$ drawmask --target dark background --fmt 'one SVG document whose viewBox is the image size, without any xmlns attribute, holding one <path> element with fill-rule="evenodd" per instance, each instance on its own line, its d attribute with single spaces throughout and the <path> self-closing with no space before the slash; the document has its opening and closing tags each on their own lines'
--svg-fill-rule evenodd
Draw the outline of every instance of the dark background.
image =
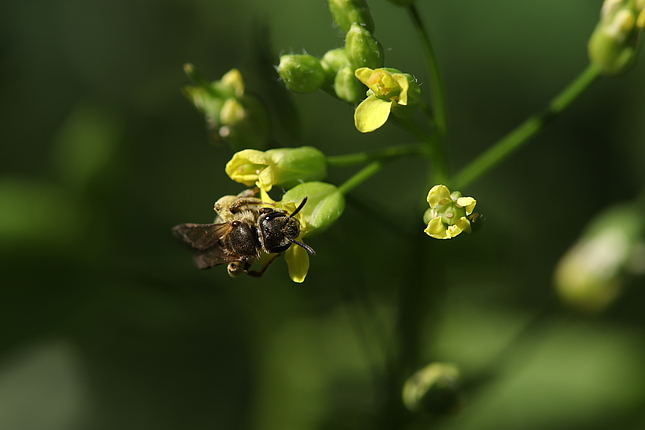
<svg viewBox="0 0 645 430">
<path fill-rule="evenodd" d="M 421 337 L 418 366 L 433 360 L 456 362 L 467 376 L 500 365 L 495 377 L 469 396 L 461 415 L 432 422 L 442 429 L 644 429 L 645 361 L 642 279 L 633 280 L 610 309 L 593 319 L 570 314 L 553 305 L 552 267 L 596 213 L 616 202 L 635 198 L 645 180 L 645 85 L 642 65 L 621 78 L 600 80 L 549 128 L 490 174 L 462 192 L 476 198 L 488 221 L 480 233 L 441 242 L 425 237 L 418 204 L 427 192 L 425 164 L 412 159 L 399 159 L 349 194 L 345 214 L 330 231 L 308 242 L 318 251 L 305 284 L 292 284 L 281 260 L 261 279 L 230 279 L 222 267 L 202 272 L 192 267 L 189 253 L 172 239 L 169 228 L 181 222 L 210 222 L 215 199 L 242 190 L 222 172 L 233 151 L 210 143 L 203 119 L 182 96 L 183 64 L 190 61 L 212 80 L 236 66 L 242 71 L 248 90 L 266 98 L 275 71 L 257 67 L 260 42 L 267 27 L 275 54 L 304 51 L 317 56 L 343 43 L 323 1 L 119 0 L 8 0 L 0 5 L 1 146 L 0 169 L 0 429 L 375 429 L 383 394 L 377 378 L 396 333 L 393 324 L 399 290 L 410 281 L 428 294 L 412 310 Z M 419 0 L 418 6 L 432 33 L 445 78 L 449 110 L 451 167 L 456 171 L 532 113 L 540 109 L 587 65 L 586 43 L 599 17 L 600 0 L 460 1 Z M 392 124 L 365 136 L 353 129 L 352 109 L 319 92 L 294 98 L 300 112 L 301 138 L 282 145 L 313 145 L 331 156 L 414 141 Z M 386 48 L 386 65 L 414 74 L 429 91 L 420 47 L 405 11 L 383 0 L 370 0 L 378 38 Z M 339 185 L 354 169 L 331 171 L 328 181 Z M 419 252 L 419 240 L 432 251 Z"/>
</svg>

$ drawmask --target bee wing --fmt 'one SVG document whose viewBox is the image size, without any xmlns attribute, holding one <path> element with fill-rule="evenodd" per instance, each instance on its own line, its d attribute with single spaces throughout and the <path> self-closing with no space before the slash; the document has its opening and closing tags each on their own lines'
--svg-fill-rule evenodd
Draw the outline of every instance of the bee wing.
<svg viewBox="0 0 645 430">
<path fill-rule="evenodd" d="M 194 257 L 194 262 L 199 269 L 207 269 L 222 264 L 226 264 L 231 262 L 241 260 L 238 256 L 226 253 L 222 247 L 218 244 L 216 244 L 208 249 L 198 252 Z"/>
<path fill-rule="evenodd" d="M 230 230 L 230 227 L 228 223 L 215 224 L 200 224 L 188 223 L 175 226 L 172 230 L 174 235 L 194 248 L 201 250 L 206 250 L 218 244 L 218 240 Z"/>
</svg>

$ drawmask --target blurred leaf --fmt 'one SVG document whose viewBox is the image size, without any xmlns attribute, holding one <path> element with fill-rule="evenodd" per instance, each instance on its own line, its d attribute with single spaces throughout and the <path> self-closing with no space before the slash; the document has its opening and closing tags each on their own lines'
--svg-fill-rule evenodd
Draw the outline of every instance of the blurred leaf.
<svg viewBox="0 0 645 430">
<path fill-rule="evenodd" d="M 81 101 L 75 107 L 54 138 L 54 149 L 53 160 L 55 168 L 66 183 L 75 189 L 84 191 L 98 182 L 114 180 L 118 147 L 123 131 L 123 125 L 121 119 L 114 113 L 102 106 L 85 101 Z"/>
</svg>

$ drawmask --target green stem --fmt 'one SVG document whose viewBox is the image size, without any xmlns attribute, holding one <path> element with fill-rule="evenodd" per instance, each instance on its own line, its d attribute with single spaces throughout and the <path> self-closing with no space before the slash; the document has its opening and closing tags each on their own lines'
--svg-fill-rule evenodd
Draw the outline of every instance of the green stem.
<svg viewBox="0 0 645 430">
<path fill-rule="evenodd" d="M 465 187 L 486 173 L 540 132 L 543 128 L 565 110 L 575 100 L 600 76 L 597 68 L 590 64 L 581 74 L 558 95 L 554 98 L 546 109 L 541 113 L 531 116 L 511 132 L 459 172 L 454 179 L 454 187 L 458 189 Z"/>
<path fill-rule="evenodd" d="M 339 191 L 344 195 L 369 178 L 379 171 L 383 165 L 383 161 L 373 161 L 348 179 L 345 183 L 338 187 Z"/>
<path fill-rule="evenodd" d="M 435 131 L 435 135 L 430 138 L 426 138 L 427 145 L 431 148 L 430 154 L 432 166 L 429 183 L 434 184 L 447 182 L 447 161 L 445 147 L 447 131 L 447 112 L 443 81 L 436 56 L 429 34 L 424 25 L 423 21 L 415 4 L 408 5 L 409 14 L 417 32 L 423 50 L 430 81 L 433 115 L 429 115 L 431 124 Z"/>
<path fill-rule="evenodd" d="M 378 150 L 367 152 L 362 152 L 336 156 L 328 156 L 326 159 L 328 167 L 335 168 L 365 164 L 374 161 L 389 161 L 401 157 L 418 155 L 427 153 L 427 148 L 423 144 L 414 143 L 412 144 L 405 144 L 393 146 Z"/>
<path fill-rule="evenodd" d="M 429 34 L 426 30 L 415 3 L 408 6 L 408 11 L 416 29 L 421 42 L 428 70 L 432 91 L 432 105 L 434 112 L 434 121 L 437 131 L 440 136 L 445 137 L 447 131 L 446 106 L 442 79 L 435 53 L 430 39 Z"/>
</svg>

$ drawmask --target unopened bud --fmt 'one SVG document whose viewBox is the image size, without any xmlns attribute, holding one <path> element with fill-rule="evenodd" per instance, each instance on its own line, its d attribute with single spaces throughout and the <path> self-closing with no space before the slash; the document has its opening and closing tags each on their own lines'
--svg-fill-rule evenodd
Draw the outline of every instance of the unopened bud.
<svg viewBox="0 0 645 430">
<path fill-rule="evenodd" d="M 367 29 L 357 24 L 352 24 L 347 34 L 345 42 L 345 48 L 349 59 L 354 69 L 365 67 L 375 69 L 383 66 L 384 62 L 384 53 L 382 45 L 377 41 Z"/>
<path fill-rule="evenodd" d="M 577 310 L 589 313 L 596 313 L 606 308 L 618 295 L 628 275 L 642 270 L 643 244 L 645 229 L 645 220 L 642 215 L 642 211 L 634 205 L 623 205 L 612 207 L 599 215 L 591 222 L 577 243 L 562 257 L 555 270 L 554 281 L 559 296 L 566 304 Z M 634 263 L 641 261 L 640 266 Z"/>
<path fill-rule="evenodd" d="M 415 412 L 420 411 L 443 415 L 456 413 L 460 408 L 462 401 L 459 380 L 460 380 L 459 371 L 455 365 L 448 363 L 431 363 L 410 377 L 403 386 L 403 401 L 406 407 L 411 411 Z"/>
<path fill-rule="evenodd" d="M 641 0 L 605 0 L 601 10 L 601 17 L 589 41 L 588 48 L 590 59 L 605 75 L 616 75 L 627 71 L 634 63 L 640 43 L 640 37 L 645 24 L 645 2 Z"/>
<path fill-rule="evenodd" d="M 287 87 L 292 91 L 299 93 L 309 93 L 317 90 L 321 88 L 325 81 L 326 75 L 319 59 L 307 54 L 301 54 L 297 55 L 283 55 L 280 59 L 280 63 L 277 68 L 280 77 Z"/>
<path fill-rule="evenodd" d="M 353 67 L 347 66 L 339 70 L 335 77 L 334 84 L 334 91 L 339 98 L 350 103 L 357 103 L 364 98 L 366 87 L 356 78 Z"/>
<path fill-rule="evenodd" d="M 330 11 L 334 20 L 338 26 L 344 33 L 348 32 L 352 24 L 357 24 L 365 28 L 370 32 L 374 32 L 374 23 L 366 1 L 364 0 L 329 0 L 328 2 Z"/>
</svg>

